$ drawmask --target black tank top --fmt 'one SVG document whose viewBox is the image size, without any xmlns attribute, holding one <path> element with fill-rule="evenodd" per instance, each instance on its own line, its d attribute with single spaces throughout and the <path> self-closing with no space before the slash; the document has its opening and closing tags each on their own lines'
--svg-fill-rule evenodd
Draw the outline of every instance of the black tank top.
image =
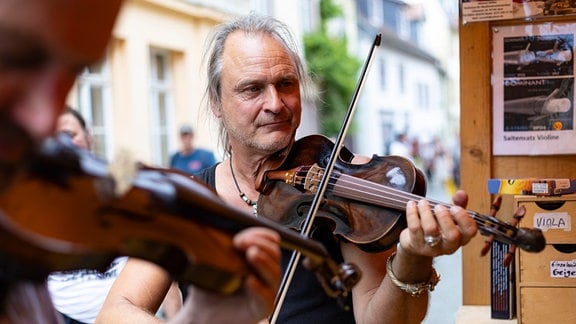
<svg viewBox="0 0 576 324">
<path fill-rule="evenodd" d="M 288 323 L 301 324 L 305 323 L 316 324 L 324 323 L 337 324 L 355 323 L 353 311 L 346 311 L 338 304 L 336 300 L 326 295 L 315 274 L 299 264 L 289 288 L 278 318 L 278 323 Z M 339 263 L 343 262 L 343 258 L 337 241 L 328 228 L 316 228 L 312 234 L 313 238 L 323 243 L 335 261 Z M 212 188 L 215 188 L 215 173 L 217 164 L 194 175 L 199 180 L 203 181 Z M 282 268 L 286 270 L 293 251 L 282 249 Z M 345 302 L 352 309 L 352 302 L 351 297 Z"/>
</svg>

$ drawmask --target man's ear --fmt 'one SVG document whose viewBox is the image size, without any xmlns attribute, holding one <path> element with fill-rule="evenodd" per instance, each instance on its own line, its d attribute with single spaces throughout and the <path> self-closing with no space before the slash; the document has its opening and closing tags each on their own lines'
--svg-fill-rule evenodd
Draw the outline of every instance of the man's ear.
<svg viewBox="0 0 576 324">
<path fill-rule="evenodd" d="M 211 105 L 211 109 L 215 117 L 220 118 L 221 118 L 222 115 L 221 110 L 221 106 L 219 105 Z"/>
</svg>

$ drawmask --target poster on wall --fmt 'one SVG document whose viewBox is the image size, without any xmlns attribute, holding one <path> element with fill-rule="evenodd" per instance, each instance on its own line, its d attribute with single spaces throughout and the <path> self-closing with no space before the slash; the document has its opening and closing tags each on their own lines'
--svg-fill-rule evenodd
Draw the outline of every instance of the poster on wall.
<svg viewBox="0 0 576 324">
<path fill-rule="evenodd" d="M 527 25 L 493 27 L 493 51 L 492 55 L 493 69 L 492 82 L 493 92 L 493 155 L 551 155 L 576 153 L 576 130 L 574 124 L 574 88 L 575 80 L 574 55 L 575 23 L 543 23 Z"/>
<path fill-rule="evenodd" d="M 576 1 L 572 0 L 549 0 L 545 1 L 525 0 L 461 0 L 461 10 L 463 23 L 497 20 L 518 19 L 530 19 L 547 16 L 559 16 L 576 14 Z"/>
</svg>

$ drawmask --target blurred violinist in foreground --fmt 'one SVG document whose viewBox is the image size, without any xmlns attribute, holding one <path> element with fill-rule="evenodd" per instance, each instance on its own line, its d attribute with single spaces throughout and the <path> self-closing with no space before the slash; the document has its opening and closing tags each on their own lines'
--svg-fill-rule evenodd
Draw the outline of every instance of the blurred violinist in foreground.
<svg viewBox="0 0 576 324">
<path fill-rule="evenodd" d="M 0 0 L 0 194 L 10 188 L 10 182 L 37 144 L 54 132 L 57 118 L 61 114 L 68 93 L 82 69 L 100 59 L 110 38 L 112 29 L 121 4 L 121 0 L 86 0 L 82 1 L 64 0 Z M 53 307 L 46 286 L 46 278 L 51 270 L 49 266 L 61 257 L 66 261 L 66 254 L 56 255 L 50 254 L 49 247 L 57 247 L 64 243 L 44 237 L 32 238 L 4 221 L 9 215 L 0 214 L 3 220 L 0 224 L 0 323 L 57 323 L 61 322 Z M 233 245 L 255 271 L 244 281 L 244 288 L 239 295 L 224 297 L 207 292 L 197 292 L 194 298 L 189 298 L 174 319 L 175 322 L 216 323 L 215 314 L 225 314 L 239 322 L 253 322 L 269 312 L 280 280 L 280 254 L 278 234 L 271 230 L 260 228 L 249 228 L 234 236 Z M 74 270 L 74 265 L 67 264 L 68 270 Z M 42 214 L 26 216 L 42 218 Z"/>
<path fill-rule="evenodd" d="M 93 323 L 101 308 L 111 286 L 127 260 L 127 256 L 121 256 L 113 260 L 104 270 L 86 269 L 50 273 L 47 283 L 52 301 L 56 309 L 62 316 L 65 323 L 72 324 Z M 67 106 L 64 111 L 57 120 L 56 132 L 68 136 L 74 146 L 87 150 L 91 150 L 92 144 L 92 138 L 84 117 L 76 110 Z M 164 318 L 170 318 L 176 314 L 181 307 L 182 301 L 182 296 L 177 285 L 173 285 L 163 302 L 160 315 Z"/>
<path fill-rule="evenodd" d="M 227 153 L 227 159 L 197 176 L 212 186 L 223 200 L 259 217 L 257 204 L 260 193 L 256 189 L 257 171 L 272 156 L 291 149 L 301 117 L 301 95 L 308 93 L 309 79 L 288 29 L 284 24 L 272 18 L 250 15 L 222 25 L 214 30 L 206 57 L 208 82 L 207 89 L 208 106 L 220 125 L 222 143 Z M 407 227 L 401 232 L 398 245 L 379 253 L 368 253 L 317 228 L 313 237 L 323 241 L 335 259 L 356 264 L 363 273 L 362 278 L 352 291 L 352 311 L 344 311 L 334 299 L 328 298 L 311 273 L 300 267 L 296 272 L 279 317 L 278 323 L 421 323 L 427 311 L 429 291 L 433 290 L 439 279 L 433 268 L 433 257 L 450 254 L 469 242 L 477 231 L 476 223 L 462 207 L 466 205 L 467 195 L 460 190 L 453 198 L 455 206 L 448 208 L 439 205 L 432 209 L 426 200 L 408 202 L 406 208 Z M 165 272 L 148 264 L 133 264 L 129 261 L 113 287 L 101 315 L 105 322 L 128 322 L 155 311 L 152 305 L 157 305 L 163 298 L 171 279 Z M 368 159 L 357 155 L 353 163 L 365 163 Z M 284 253 L 285 266 L 290 253 Z M 190 290 L 192 296 L 198 291 Z"/>
<path fill-rule="evenodd" d="M 105 271 L 86 269 L 72 271 L 54 272 L 48 278 L 47 283 L 51 298 L 56 309 L 62 316 L 65 323 L 77 324 L 94 322 L 97 315 L 112 283 L 126 262 L 126 257 L 119 257 L 113 261 Z M 57 120 L 56 127 L 56 133 L 66 134 L 74 145 L 85 150 L 91 150 L 92 140 L 85 119 L 78 111 L 67 106 Z"/>
</svg>

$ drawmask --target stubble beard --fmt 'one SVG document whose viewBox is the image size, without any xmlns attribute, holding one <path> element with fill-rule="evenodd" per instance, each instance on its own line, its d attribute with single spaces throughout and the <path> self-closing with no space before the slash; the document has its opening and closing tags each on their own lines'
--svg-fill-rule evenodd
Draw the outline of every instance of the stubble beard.
<svg viewBox="0 0 576 324">
<path fill-rule="evenodd" d="M 253 150 L 259 152 L 264 155 L 269 155 L 284 149 L 293 142 L 293 137 L 295 136 L 296 130 L 294 129 L 289 132 L 283 132 L 284 135 L 280 134 L 264 134 L 262 135 L 257 132 L 249 133 L 242 132 L 241 130 L 232 126 L 228 128 L 228 136 L 236 142 L 245 147 Z"/>
</svg>

